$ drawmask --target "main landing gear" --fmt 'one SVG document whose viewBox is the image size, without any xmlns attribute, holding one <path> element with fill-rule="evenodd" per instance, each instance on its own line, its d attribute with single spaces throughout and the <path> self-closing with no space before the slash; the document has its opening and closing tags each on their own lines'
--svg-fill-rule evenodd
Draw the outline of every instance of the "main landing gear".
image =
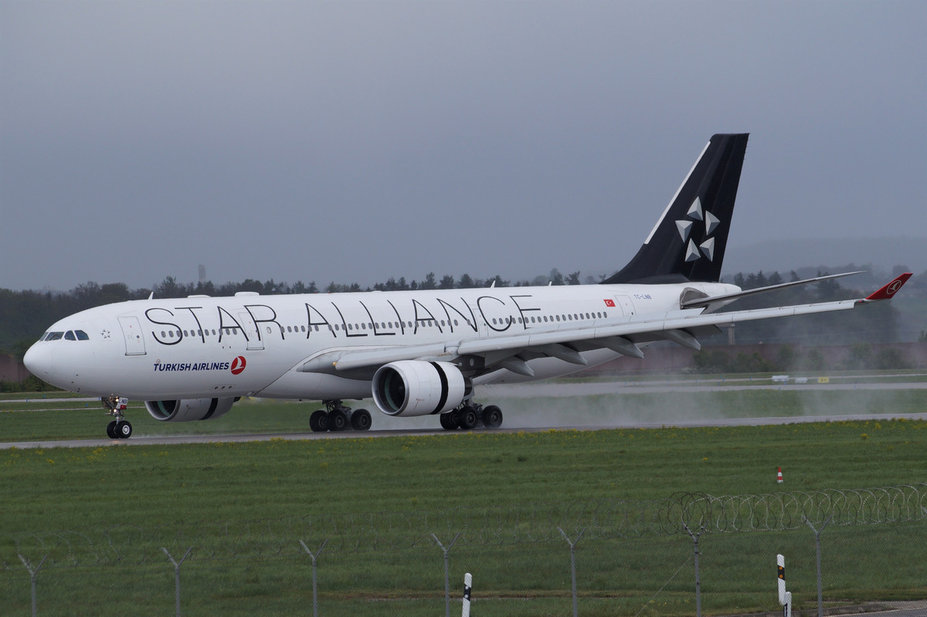
<svg viewBox="0 0 927 617">
<path fill-rule="evenodd" d="M 352 410 L 351 408 L 344 406 L 340 400 L 323 401 L 326 410 L 318 410 L 312 413 L 309 420 L 311 431 L 316 432 L 353 430 L 358 431 L 366 431 L 371 427 L 372 421 L 371 414 L 365 409 Z"/>
<path fill-rule="evenodd" d="M 501 426 L 503 419 L 502 411 L 498 406 L 492 405 L 483 406 L 466 400 L 461 406 L 449 412 L 440 415 L 440 422 L 443 429 L 450 431 L 459 429 L 470 430 L 477 428 L 481 425 L 491 429 Z"/>
<path fill-rule="evenodd" d="M 109 396 L 101 398 L 102 405 L 110 415 L 116 418 L 108 424 L 106 430 L 107 436 L 112 439 L 126 439 L 132 435 L 132 425 L 124 419 L 125 412 L 128 404 L 128 399 L 114 394 Z"/>
</svg>

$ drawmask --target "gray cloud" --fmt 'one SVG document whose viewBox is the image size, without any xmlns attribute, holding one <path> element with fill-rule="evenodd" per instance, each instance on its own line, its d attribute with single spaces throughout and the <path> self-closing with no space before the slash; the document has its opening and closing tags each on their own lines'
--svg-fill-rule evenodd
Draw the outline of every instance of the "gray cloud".
<svg viewBox="0 0 927 617">
<path fill-rule="evenodd" d="M 194 281 L 200 262 L 214 281 L 262 278 L 370 283 L 392 276 L 422 277 L 428 272 L 528 278 L 552 268 L 606 272 L 631 257 L 712 132 L 752 132 L 730 243 L 740 245 L 782 237 L 924 236 L 927 87 L 921 31 L 927 12 L 923 3 L 582 2 L 578 3 L 42 3 L 10 2 L 0 5 L 0 260 L 0 288 L 68 288 L 88 280 L 148 286 L 168 275 Z"/>
</svg>

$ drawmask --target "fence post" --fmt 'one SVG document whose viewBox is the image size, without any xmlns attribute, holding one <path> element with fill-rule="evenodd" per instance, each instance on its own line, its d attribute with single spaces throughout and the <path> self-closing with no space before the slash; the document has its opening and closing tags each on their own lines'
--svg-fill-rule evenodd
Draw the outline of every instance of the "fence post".
<svg viewBox="0 0 927 617">
<path fill-rule="evenodd" d="M 311 559 L 312 575 L 313 610 L 313 617 L 318 617 L 317 592 L 317 580 L 316 563 L 318 555 L 320 555 L 327 543 L 327 539 L 325 539 L 314 554 L 300 538 L 299 542 Z"/>
<path fill-rule="evenodd" d="M 47 554 L 43 556 L 39 564 L 34 569 L 28 560 L 20 554 L 18 553 L 20 559 L 30 574 L 31 584 L 31 610 L 32 617 L 36 617 L 37 613 L 37 600 L 36 583 L 37 575 L 44 563 L 47 557 Z"/>
<path fill-rule="evenodd" d="M 180 600 L 180 567 L 189 555 L 193 547 L 189 547 L 184 555 L 179 562 L 175 560 L 165 547 L 161 547 L 162 550 L 167 556 L 174 567 L 175 573 L 175 613 L 176 617 L 181 617 Z"/>
<path fill-rule="evenodd" d="M 701 617 L 700 583 L 699 560 L 699 538 L 706 530 L 704 526 L 700 527 L 698 533 L 693 533 L 689 528 L 687 524 L 683 524 L 684 528 L 693 540 L 694 546 L 695 585 L 696 593 L 696 613 L 697 617 Z"/>
<path fill-rule="evenodd" d="M 576 580 L 575 555 L 575 546 L 584 534 L 584 529 L 580 530 L 578 535 L 575 541 L 572 541 L 562 529 L 563 528 L 557 527 L 561 534 L 570 546 L 571 576 L 571 585 L 572 601 L 573 617 L 578 617 L 577 587 Z"/>
<path fill-rule="evenodd" d="M 820 529 L 816 529 L 809 519 L 803 515 L 803 519 L 815 534 L 816 552 L 817 585 L 818 617 L 823 617 L 822 579 L 821 554 L 821 546 L 820 535 L 833 518 L 832 513 L 823 523 Z"/>
<path fill-rule="evenodd" d="M 443 552 L 444 560 L 444 574 L 445 596 L 445 617 L 449 617 L 449 604 L 450 600 L 449 579 L 448 551 L 454 546 L 460 535 L 459 531 L 454 537 L 447 547 L 445 547 L 434 533 L 431 534 L 434 539 Z"/>
</svg>

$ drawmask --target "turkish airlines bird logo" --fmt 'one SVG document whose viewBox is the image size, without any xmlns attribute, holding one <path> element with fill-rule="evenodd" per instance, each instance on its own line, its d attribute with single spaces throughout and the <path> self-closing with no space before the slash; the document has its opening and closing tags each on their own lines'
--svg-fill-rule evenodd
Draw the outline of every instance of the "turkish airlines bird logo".
<svg viewBox="0 0 927 617">
<path fill-rule="evenodd" d="M 246 360 L 244 356 L 237 356 L 233 361 L 231 365 L 230 370 L 233 375 L 239 375 L 245 370 L 246 366 Z"/>
</svg>

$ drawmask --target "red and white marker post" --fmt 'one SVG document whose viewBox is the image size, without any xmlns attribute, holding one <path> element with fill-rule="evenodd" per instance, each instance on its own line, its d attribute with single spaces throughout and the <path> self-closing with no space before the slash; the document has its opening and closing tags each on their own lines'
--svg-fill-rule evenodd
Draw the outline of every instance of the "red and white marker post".
<svg viewBox="0 0 927 617">
<path fill-rule="evenodd" d="M 783 617 L 791 617 L 792 613 L 791 604 L 792 606 L 791 593 L 786 591 L 785 574 L 785 562 L 783 554 L 777 554 L 777 577 L 779 602 L 783 607 Z"/>
</svg>

